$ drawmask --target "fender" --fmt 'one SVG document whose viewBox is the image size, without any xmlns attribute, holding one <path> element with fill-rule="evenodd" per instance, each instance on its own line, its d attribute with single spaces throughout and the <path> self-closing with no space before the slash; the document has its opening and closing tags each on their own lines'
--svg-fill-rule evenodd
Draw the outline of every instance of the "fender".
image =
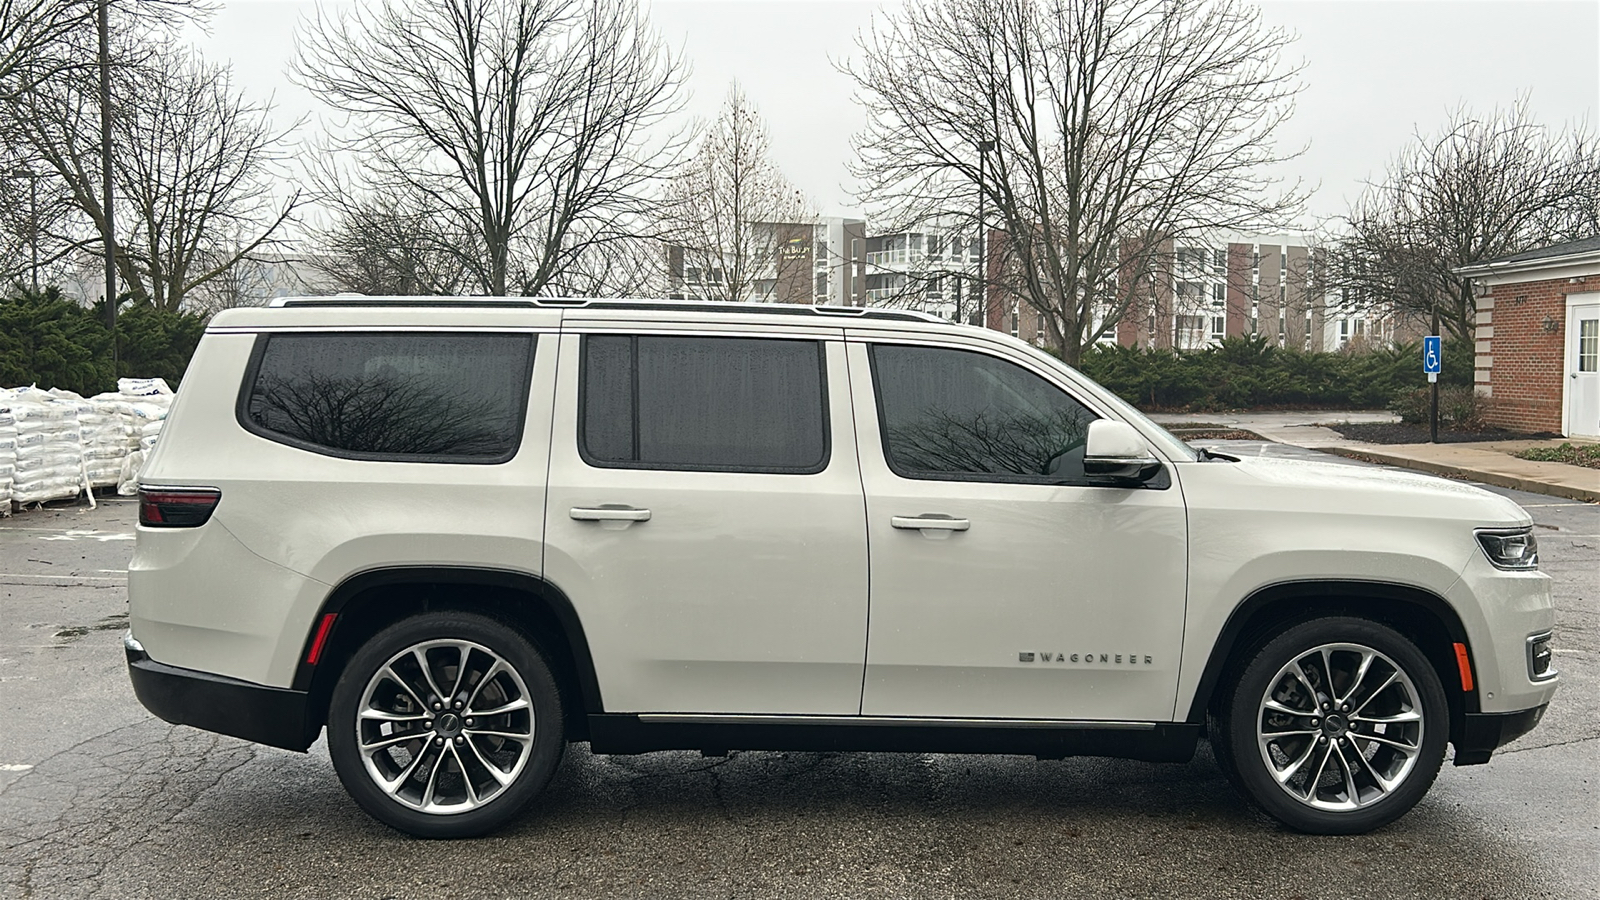
<svg viewBox="0 0 1600 900">
<path fill-rule="evenodd" d="M 293 683 L 293 690 L 311 691 L 318 668 L 306 661 L 317 632 L 317 625 L 329 614 L 343 614 L 354 599 L 376 589 L 407 585 L 480 586 L 504 589 L 529 596 L 555 621 L 569 652 L 584 713 L 604 713 L 603 701 L 582 622 L 569 598 L 560 590 L 540 577 L 520 571 L 477 567 L 431 565 L 414 567 L 389 567 L 361 572 L 346 579 L 331 591 L 313 619 L 302 650 Z M 329 642 L 336 640 L 339 628 L 346 618 L 340 615 L 324 639 Z"/>
<path fill-rule="evenodd" d="M 1341 605 L 1354 611 L 1377 606 L 1378 613 L 1400 610 L 1400 614 L 1389 618 L 1415 618 L 1419 613 L 1440 627 L 1450 642 L 1466 645 L 1471 656 L 1470 642 L 1459 617 L 1447 601 L 1435 594 L 1419 588 L 1385 582 L 1368 582 L 1356 580 L 1317 580 L 1273 584 L 1256 590 L 1235 608 L 1217 638 L 1195 692 L 1186 721 L 1191 724 L 1203 723 L 1213 693 L 1242 638 L 1246 637 L 1253 622 L 1297 618 L 1295 611 L 1278 607 L 1282 604 L 1307 601 L 1304 612 L 1324 613 L 1338 610 Z M 1446 690 L 1447 696 L 1461 698 L 1464 713 L 1477 713 L 1480 708 L 1475 684 L 1471 691 Z"/>
</svg>

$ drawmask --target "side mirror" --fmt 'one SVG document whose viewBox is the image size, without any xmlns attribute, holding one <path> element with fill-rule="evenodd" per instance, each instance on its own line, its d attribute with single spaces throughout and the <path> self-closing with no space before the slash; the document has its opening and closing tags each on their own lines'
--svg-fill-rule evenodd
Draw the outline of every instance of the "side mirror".
<svg viewBox="0 0 1600 900">
<path fill-rule="evenodd" d="M 1154 455 L 1145 439 L 1129 423 L 1099 418 L 1088 425 L 1084 459 L 1084 471 L 1087 476 L 1111 479 L 1120 482 L 1142 483 L 1161 471 L 1161 463 Z"/>
</svg>

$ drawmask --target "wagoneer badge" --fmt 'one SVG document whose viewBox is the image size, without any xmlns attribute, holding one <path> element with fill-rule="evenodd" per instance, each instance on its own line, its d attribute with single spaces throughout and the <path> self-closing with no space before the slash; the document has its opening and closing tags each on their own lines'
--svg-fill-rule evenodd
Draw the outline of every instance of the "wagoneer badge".
<svg viewBox="0 0 1600 900">
<path fill-rule="evenodd" d="M 1080 653 L 1067 654 L 1056 652 L 1041 652 L 1019 651 L 1018 656 L 1019 662 L 1063 663 L 1074 664 L 1142 665 L 1153 665 L 1152 655 L 1093 653 Z"/>
</svg>

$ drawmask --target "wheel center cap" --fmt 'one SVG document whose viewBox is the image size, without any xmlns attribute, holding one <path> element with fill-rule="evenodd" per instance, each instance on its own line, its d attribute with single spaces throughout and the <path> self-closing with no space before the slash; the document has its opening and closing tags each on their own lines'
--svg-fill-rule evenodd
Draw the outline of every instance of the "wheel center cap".
<svg viewBox="0 0 1600 900">
<path fill-rule="evenodd" d="M 1325 736 L 1330 737 L 1339 737 L 1343 735 L 1347 729 L 1347 722 L 1345 718 L 1338 714 L 1329 714 L 1323 719 L 1322 726 L 1322 730 Z"/>
<path fill-rule="evenodd" d="M 454 737 L 462 731 L 462 723 L 460 717 L 452 712 L 445 712 L 436 719 L 435 728 L 436 733 L 444 737 Z"/>
</svg>

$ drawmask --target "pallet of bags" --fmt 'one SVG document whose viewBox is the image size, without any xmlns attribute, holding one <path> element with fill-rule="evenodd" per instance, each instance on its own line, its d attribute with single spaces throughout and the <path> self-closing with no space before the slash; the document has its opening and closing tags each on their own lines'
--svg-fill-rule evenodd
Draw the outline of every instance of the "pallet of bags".
<svg viewBox="0 0 1600 900">
<path fill-rule="evenodd" d="M 83 458 L 83 475 L 90 488 L 114 486 L 118 483 L 123 457 L 127 454 L 123 423 L 118 417 L 102 410 L 100 406 L 74 392 L 53 388 L 47 392 L 60 402 L 71 406 L 76 412 Z"/>
<path fill-rule="evenodd" d="M 78 421 L 79 405 L 69 400 L 30 387 L 10 391 L 7 399 L 17 432 L 11 491 L 13 502 L 19 505 L 74 498 L 86 489 L 81 430 Z"/>
<path fill-rule="evenodd" d="M 0 517 L 11 515 L 12 505 L 12 486 L 15 468 L 16 429 L 11 407 L 6 399 L 6 392 L 0 389 Z"/>
<path fill-rule="evenodd" d="M 118 482 L 118 494 L 124 496 L 137 494 L 137 479 L 149 450 L 153 447 L 175 395 L 162 378 L 146 378 L 141 379 L 119 379 L 117 394 L 127 417 L 128 454 L 123 457 Z"/>
</svg>

